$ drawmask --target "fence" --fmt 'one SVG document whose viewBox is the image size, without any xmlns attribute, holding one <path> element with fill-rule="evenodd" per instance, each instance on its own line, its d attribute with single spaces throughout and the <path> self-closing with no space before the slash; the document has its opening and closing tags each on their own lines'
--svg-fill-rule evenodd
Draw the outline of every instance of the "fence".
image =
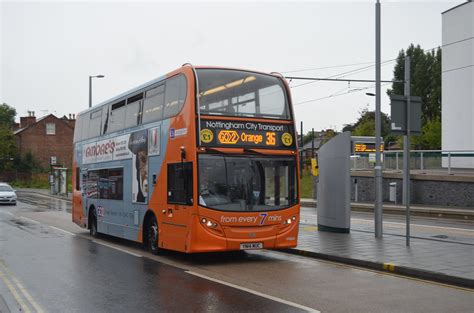
<svg viewBox="0 0 474 313">
<path fill-rule="evenodd" d="M 474 150 L 410 150 L 410 169 L 423 173 L 428 172 L 437 172 L 450 175 L 460 171 L 474 174 Z M 382 156 L 383 166 L 384 170 L 402 171 L 404 166 L 403 161 L 403 150 L 391 150 L 389 151 L 384 151 Z M 351 156 L 351 170 L 373 170 L 375 163 L 375 154 L 357 154 Z"/>
</svg>

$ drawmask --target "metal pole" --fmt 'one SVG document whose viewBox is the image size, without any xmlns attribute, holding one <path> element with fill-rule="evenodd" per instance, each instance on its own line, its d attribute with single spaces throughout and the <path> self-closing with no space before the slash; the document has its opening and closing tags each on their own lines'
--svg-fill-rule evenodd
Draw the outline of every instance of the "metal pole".
<svg viewBox="0 0 474 313">
<path fill-rule="evenodd" d="M 314 128 L 312 128 L 312 158 L 316 157 L 315 156 L 314 145 Z"/>
<path fill-rule="evenodd" d="M 303 176 L 303 165 L 304 159 L 303 161 L 304 156 L 303 145 L 304 141 L 303 128 L 303 121 L 301 121 L 301 132 L 300 149 L 300 178 L 304 177 Z"/>
<path fill-rule="evenodd" d="M 92 76 L 89 76 L 89 109 L 92 105 Z"/>
<path fill-rule="evenodd" d="M 382 180 L 381 157 L 381 153 L 380 149 L 381 143 L 381 31 L 380 24 L 381 20 L 380 13 L 380 2 L 377 0 L 376 7 L 376 36 L 375 40 L 376 44 L 376 87 L 375 91 L 376 97 L 375 123 L 376 149 L 376 164 L 374 169 L 375 183 L 375 200 L 374 206 L 375 208 L 374 213 L 375 235 L 376 238 L 382 238 L 383 234 L 383 219 L 382 196 Z"/>
<path fill-rule="evenodd" d="M 449 150 L 448 155 L 448 175 L 451 175 L 451 153 Z"/>
<path fill-rule="evenodd" d="M 403 186 L 406 209 L 406 245 L 410 247 L 410 130 L 411 119 L 410 112 L 410 101 L 411 87 L 410 70 L 411 64 L 409 55 L 405 57 L 405 89 L 404 93 L 406 97 L 406 134 L 404 137 L 404 163 L 403 182 Z"/>
<path fill-rule="evenodd" d="M 399 154 L 400 153 L 396 152 L 396 171 L 400 170 L 399 169 Z"/>
<path fill-rule="evenodd" d="M 420 160 L 421 164 L 421 173 L 424 173 L 424 165 L 423 152 L 421 152 Z"/>
</svg>

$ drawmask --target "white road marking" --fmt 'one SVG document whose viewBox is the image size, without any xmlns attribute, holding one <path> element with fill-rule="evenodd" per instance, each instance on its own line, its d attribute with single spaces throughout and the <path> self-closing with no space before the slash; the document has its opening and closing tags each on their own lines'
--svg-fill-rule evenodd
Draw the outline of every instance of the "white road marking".
<svg viewBox="0 0 474 313">
<path fill-rule="evenodd" d="M 16 216 L 12 213 L 7 211 L 0 210 L 0 212 L 11 216 Z"/>
<path fill-rule="evenodd" d="M 76 236 L 77 235 L 73 233 L 62 229 L 54 226 L 48 226 L 51 228 L 64 233 L 68 234 L 72 236 Z"/>
<path fill-rule="evenodd" d="M 104 243 L 105 242 L 101 242 L 94 240 L 92 240 L 92 242 L 117 250 L 122 252 L 125 253 L 129 254 L 136 257 L 142 257 L 142 255 L 134 253 L 118 247 Z"/>
<path fill-rule="evenodd" d="M 258 296 L 262 297 L 278 302 L 297 308 L 307 311 L 307 312 L 320 313 L 320 311 L 314 309 L 306 306 L 302 305 L 289 301 L 276 297 L 269 295 L 253 290 L 233 284 L 216 279 L 191 271 L 185 271 L 186 273 L 208 280 L 221 284 L 237 289 L 250 293 L 254 294 Z"/>
</svg>

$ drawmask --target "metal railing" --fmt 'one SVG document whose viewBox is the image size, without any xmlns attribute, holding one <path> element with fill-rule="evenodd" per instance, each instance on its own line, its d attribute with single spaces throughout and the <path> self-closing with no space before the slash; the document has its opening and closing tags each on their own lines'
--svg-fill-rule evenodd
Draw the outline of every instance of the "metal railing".
<svg viewBox="0 0 474 313">
<path fill-rule="evenodd" d="M 410 170 L 418 171 L 420 173 L 425 173 L 430 172 L 451 175 L 457 172 L 468 173 L 474 175 L 474 150 L 410 150 Z M 403 160 L 403 150 L 391 150 L 383 152 L 383 170 L 402 171 L 404 167 Z M 351 156 L 351 170 L 373 170 L 375 164 L 374 157 L 370 154 L 357 154 Z"/>
</svg>

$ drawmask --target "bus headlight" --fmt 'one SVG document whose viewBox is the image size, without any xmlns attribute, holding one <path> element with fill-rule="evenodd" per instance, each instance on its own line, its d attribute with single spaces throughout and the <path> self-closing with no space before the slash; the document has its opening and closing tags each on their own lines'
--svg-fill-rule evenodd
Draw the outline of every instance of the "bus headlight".
<svg viewBox="0 0 474 313">
<path fill-rule="evenodd" d="M 283 225 L 288 225 L 294 222 L 296 222 L 296 216 L 292 216 L 291 218 L 286 219 L 283 223 Z"/>
<path fill-rule="evenodd" d="M 204 218 L 202 218 L 201 221 L 201 223 L 210 228 L 217 228 L 218 224 L 208 219 Z"/>
</svg>

